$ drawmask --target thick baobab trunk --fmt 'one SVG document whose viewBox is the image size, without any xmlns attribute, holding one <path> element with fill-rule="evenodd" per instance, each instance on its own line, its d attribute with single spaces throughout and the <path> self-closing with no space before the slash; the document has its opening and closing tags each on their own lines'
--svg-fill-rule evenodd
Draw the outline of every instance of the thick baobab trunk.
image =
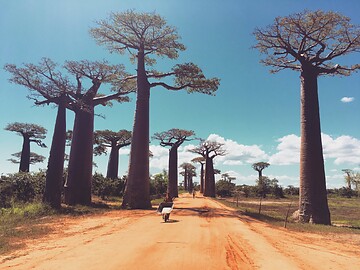
<svg viewBox="0 0 360 270">
<path fill-rule="evenodd" d="M 94 115 L 93 106 L 88 106 L 87 110 L 80 110 L 76 112 L 70 153 L 68 171 L 68 177 L 65 186 L 65 202 L 71 205 L 80 204 L 87 205 L 91 204 L 91 188 L 92 176 L 93 154 L 93 135 Z"/>
<path fill-rule="evenodd" d="M 54 208 L 61 208 L 61 191 L 63 183 L 63 174 L 64 162 L 66 139 L 66 109 L 65 105 L 60 103 L 58 109 L 52 141 L 49 158 L 46 179 L 45 191 L 43 200 L 48 203 Z"/>
<path fill-rule="evenodd" d="M 312 223 L 331 225 L 330 214 L 328 206 L 325 174 L 321 136 L 319 108 L 317 80 L 317 75 L 310 70 L 303 70 L 301 74 L 301 137 L 300 160 L 300 186 L 299 209 L 299 218 L 301 222 L 314 222 Z"/>
<path fill-rule="evenodd" d="M 23 134 L 23 143 L 20 162 L 19 168 L 19 172 L 29 172 L 30 162 L 30 139 L 28 135 L 27 134 Z"/>
<path fill-rule="evenodd" d="M 115 145 L 112 145 L 108 163 L 107 172 L 107 173 L 106 177 L 109 178 L 114 179 L 118 178 L 118 174 L 119 158 L 119 149 L 115 142 Z"/>
<path fill-rule="evenodd" d="M 122 205 L 123 208 L 140 209 L 147 209 L 151 208 L 150 195 L 149 168 L 149 112 L 150 90 L 150 85 L 146 76 L 144 58 L 144 53 L 140 51 L 138 54 L 137 87 L 137 95 L 135 115 L 133 130 L 132 135 L 132 139 L 129 166 L 128 180 L 126 185 L 124 197 Z"/>
<path fill-rule="evenodd" d="M 170 148 L 169 153 L 169 163 L 168 182 L 168 187 L 167 191 L 169 194 L 170 198 L 178 197 L 178 155 L 177 151 L 178 147 L 175 145 Z"/>
<path fill-rule="evenodd" d="M 189 192 L 192 192 L 194 187 L 193 184 L 193 176 L 191 175 L 189 175 L 188 178 Z"/>
<path fill-rule="evenodd" d="M 204 190 L 204 163 L 199 163 L 201 164 L 200 179 L 200 193 L 203 194 Z"/>
<path fill-rule="evenodd" d="M 208 157 L 206 159 L 205 173 L 205 177 L 204 184 L 205 182 L 204 189 L 204 196 L 209 197 L 215 197 L 216 192 L 215 191 L 215 180 L 213 164 L 213 159 Z"/>
</svg>

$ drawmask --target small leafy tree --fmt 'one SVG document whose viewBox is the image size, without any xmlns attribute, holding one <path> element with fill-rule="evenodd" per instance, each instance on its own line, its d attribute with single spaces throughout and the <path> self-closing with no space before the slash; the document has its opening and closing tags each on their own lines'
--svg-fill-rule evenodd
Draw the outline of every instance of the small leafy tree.
<svg viewBox="0 0 360 270">
<path fill-rule="evenodd" d="M 19 135 L 23 137 L 23 143 L 22 150 L 20 156 L 20 161 L 19 172 L 29 172 L 30 160 L 31 156 L 30 147 L 30 143 L 34 142 L 41 147 L 47 147 L 42 141 L 46 136 L 47 131 L 44 127 L 34 124 L 14 122 L 9 124 L 5 128 L 5 130 L 15 132 Z"/>
<path fill-rule="evenodd" d="M 168 174 L 166 170 L 164 170 L 162 171 L 164 172 L 153 175 L 152 176 L 150 180 L 150 193 L 151 195 L 155 195 L 157 197 L 163 196 L 163 194 L 165 194 L 168 188 L 167 186 L 168 184 Z"/>
<path fill-rule="evenodd" d="M 235 183 L 232 183 L 231 181 L 236 179 L 235 177 L 231 177 L 228 173 L 225 173 L 221 175 L 221 179 L 216 182 L 216 193 L 218 196 L 225 197 L 231 197 L 235 189 Z"/>
</svg>

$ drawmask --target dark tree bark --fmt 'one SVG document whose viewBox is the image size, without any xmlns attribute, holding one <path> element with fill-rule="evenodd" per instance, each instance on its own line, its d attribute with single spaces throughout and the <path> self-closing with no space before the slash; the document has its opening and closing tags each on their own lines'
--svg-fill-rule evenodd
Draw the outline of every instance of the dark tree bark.
<svg viewBox="0 0 360 270">
<path fill-rule="evenodd" d="M 30 162 L 30 139 L 28 135 L 29 134 L 23 134 L 23 142 L 21 156 L 19 168 L 19 172 L 29 172 Z"/>
<path fill-rule="evenodd" d="M 52 141 L 50 152 L 46 177 L 45 191 L 43 200 L 48 203 L 54 208 L 61 208 L 61 192 L 63 184 L 63 174 L 64 162 L 66 139 L 66 109 L 65 102 L 59 102 L 58 109 Z"/>
<path fill-rule="evenodd" d="M 150 197 L 149 154 L 149 111 L 150 85 L 146 75 L 143 48 L 137 55 L 138 62 L 137 67 L 137 86 L 138 84 L 135 117 L 133 127 L 131 149 L 130 154 L 129 171 L 127 185 L 126 185 L 124 197 L 122 205 L 123 208 L 140 209 L 150 209 L 151 207 Z"/>
<path fill-rule="evenodd" d="M 188 174 L 186 166 L 184 169 L 184 190 L 188 191 Z"/>
<path fill-rule="evenodd" d="M 299 207 L 300 221 L 308 223 L 311 219 L 314 223 L 321 224 L 330 225 L 330 214 L 328 206 L 326 190 L 326 184 L 322 146 L 318 97 L 317 74 L 310 66 L 307 70 L 304 66 L 301 75 L 301 138 L 300 161 L 300 188 Z"/>
<path fill-rule="evenodd" d="M 207 157 L 206 158 L 205 175 L 204 184 L 205 182 L 204 189 L 204 196 L 209 197 L 214 197 L 216 196 L 215 185 L 215 180 L 213 162 L 213 158 Z"/>
<path fill-rule="evenodd" d="M 109 158 L 106 177 L 109 178 L 114 179 L 118 178 L 119 157 L 119 151 L 120 147 L 116 144 L 116 140 L 115 142 L 112 142 L 112 145 Z"/>
<path fill-rule="evenodd" d="M 70 205 L 80 204 L 87 205 L 91 204 L 91 183 L 92 177 L 93 155 L 93 136 L 94 114 L 94 106 L 87 106 L 87 110 L 80 110 L 76 112 L 75 117 L 71 147 L 69 160 L 68 173 L 68 177 L 65 186 L 65 202 Z"/>
<path fill-rule="evenodd" d="M 201 166 L 200 177 L 200 193 L 203 194 L 204 192 L 204 184 L 205 186 L 204 179 L 204 163 L 200 162 Z"/>
<path fill-rule="evenodd" d="M 169 193 L 170 198 L 178 197 L 178 151 L 178 146 L 179 145 L 175 144 L 169 149 L 169 163 L 168 182 L 168 188 L 167 192 Z"/>
</svg>

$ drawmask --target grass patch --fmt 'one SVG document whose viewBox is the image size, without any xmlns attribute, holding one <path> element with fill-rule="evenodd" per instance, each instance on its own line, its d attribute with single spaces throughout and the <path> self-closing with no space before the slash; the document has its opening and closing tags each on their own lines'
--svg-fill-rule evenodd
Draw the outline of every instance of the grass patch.
<svg viewBox="0 0 360 270">
<path fill-rule="evenodd" d="M 237 210 L 243 214 L 276 226 L 284 226 L 284 224 L 287 212 L 290 206 L 289 216 L 287 226 L 288 229 L 304 232 L 331 233 L 349 233 L 360 234 L 360 217 L 358 213 L 360 206 L 360 198 L 347 198 L 335 196 L 329 196 L 328 200 L 332 223 L 337 226 L 329 226 L 310 224 L 301 224 L 292 220 L 291 216 L 298 208 L 298 196 L 291 196 L 281 199 L 267 198 L 262 201 L 261 212 L 259 215 L 259 198 L 241 198 L 236 206 L 237 203 L 232 198 L 222 199 L 218 199 L 218 201 Z"/>
</svg>

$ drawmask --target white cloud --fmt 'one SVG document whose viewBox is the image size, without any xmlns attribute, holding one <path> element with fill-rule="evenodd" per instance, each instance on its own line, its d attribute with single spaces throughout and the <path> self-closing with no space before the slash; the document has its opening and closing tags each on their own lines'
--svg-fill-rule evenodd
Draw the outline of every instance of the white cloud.
<svg viewBox="0 0 360 270">
<path fill-rule="evenodd" d="M 278 152 L 272 155 L 269 160 L 269 163 L 273 165 L 287 165 L 299 163 L 300 159 L 300 137 L 293 134 L 290 134 L 278 139 L 279 145 L 275 148 L 279 151 Z"/>
<path fill-rule="evenodd" d="M 334 164 L 337 165 L 346 163 L 355 164 L 360 163 L 360 140 L 350 136 L 344 135 L 334 138 L 329 135 L 323 133 L 322 136 L 323 151 L 325 159 L 334 159 Z M 287 165 L 299 163 L 300 158 L 300 137 L 293 134 L 282 137 L 276 141 L 280 142 L 277 147 L 278 152 L 272 155 L 269 160 L 269 163 L 273 165 Z"/>
<path fill-rule="evenodd" d="M 341 102 L 345 103 L 349 103 L 354 101 L 355 98 L 353 97 L 343 97 L 342 99 L 341 97 Z"/>
<path fill-rule="evenodd" d="M 334 138 L 326 134 L 322 134 L 322 139 L 324 155 L 325 158 L 333 158 L 336 165 L 347 163 L 354 164 L 360 164 L 360 140 L 350 136 L 344 135 Z"/>
<path fill-rule="evenodd" d="M 206 140 L 215 141 L 223 144 L 227 154 L 224 156 L 220 156 L 215 159 L 216 164 L 233 165 L 241 165 L 245 163 L 251 164 L 251 163 L 268 160 L 268 155 L 257 145 L 244 145 L 230 139 L 226 139 L 216 134 L 211 134 Z"/>
</svg>

